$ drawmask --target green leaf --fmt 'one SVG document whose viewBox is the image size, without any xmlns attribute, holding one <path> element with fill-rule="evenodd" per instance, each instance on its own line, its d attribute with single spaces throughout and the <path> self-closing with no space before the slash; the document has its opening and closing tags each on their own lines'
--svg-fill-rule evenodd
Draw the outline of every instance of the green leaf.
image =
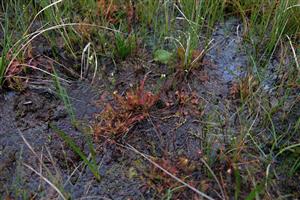
<svg viewBox="0 0 300 200">
<path fill-rule="evenodd" d="M 3 63 L 3 59 L 4 58 L 0 57 L 0 88 L 3 82 L 5 70 L 4 61 Z"/>
<path fill-rule="evenodd" d="M 256 185 L 253 190 L 249 193 L 245 200 L 253 200 L 255 199 L 257 195 L 259 195 L 262 191 L 264 189 L 263 184 L 258 184 L 260 185 Z"/>
<path fill-rule="evenodd" d="M 91 151 L 92 159 L 92 161 L 89 161 L 89 159 L 85 154 L 67 134 L 63 131 L 57 128 L 55 125 L 51 124 L 50 125 L 51 129 L 53 129 L 68 145 L 83 161 L 86 164 L 93 174 L 98 181 L 100 180 L 100 175 L 98 171 L 96 162 L 97 161 L 93 160 L 95 156 L 95 152 L 94 149 L 92 149 L 91 144 L 89 141 L 89 149 L 93 151 Z"/>
<path fill-rule="evenodd" d="M 172 53 L 171 53 L 167 51 L 162 49 L 159 49 L 155 51 L 154 54 L 154 60 L 161 63 L 166 64 L 168 64 L 172 57 Z"/>
</svg>

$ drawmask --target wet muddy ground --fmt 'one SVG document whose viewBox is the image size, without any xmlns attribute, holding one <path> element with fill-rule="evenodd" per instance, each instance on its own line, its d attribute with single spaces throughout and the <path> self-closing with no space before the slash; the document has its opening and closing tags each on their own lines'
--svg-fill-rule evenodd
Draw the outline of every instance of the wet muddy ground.
<svg viewBox="0 0 300 200">
<path fill-rule="evenodd" d="M 128 133 L 115 141 L 111 140 L 102 140 L 95 142 L 96 158 L 99 168 L 101 178 L 98 182 L 89 169 L 83 163 L 78 155 L 74 153 L 62 139 L 50 127 L 50 123 L 55 125 L 69 135 L 84 152 L 89 153 L 83 131 L 76 129 L 70 122 L 70 117 L 58 95 L 48 88 L 54 88 L 50 81 L 48 86 L 40 88 L 32 87 L 22 92 L 5 91 L 0 94 L 0 196 L 27 197 L 49 199 L 58 198 L 58 194 L 38 173 L 56 184 L 66 196 L 75 199 L 153 199 L 162 198 L 167 188 L 179 186 L 177 182 L 168 177 L 161 181 L 158 177 L 164 175 L 138 154 L 125 147 L 131 145 L 139 151 L 153 157 L 163 166 L 179 176 L 184 176 L 186 181 L 193 183 L 204 192 L 214 198 L 219 199 L 219 190 L 215 181 L 205 181 L 203 170 L 207 170 L 204 163 L 199 159 L 209 153 L 212 158 L 217 157 L 219 152 L 232 136 L 239 125 L 231 118 L 236 111 L 235 103 L 231 96 L 230 91 L 231 86 L 247 74 L 248 61 L 239 32 L 243 29 L 239 20 L 234 19 L 226 21 L 223 25 L 217 25 L 213 38 L 216 45 L 206 54 L 204 61 L 205 65 L 201 66 L 185 80 L 174 87 L 170 87 L 161 96 L 162 102 L 174 102 L 169 106 L 156 104 L 150 113 L 150 117 L 135 124 Z M 114 100 L 111 95 L 116 89 L 119 94 L 124 94 L 126 90 L 139 84 L 147 72 L 146 88 L 155 92 L 159 91 L 158 85 L 167 85 L 172 76 L 167 67 L 153 62 L 149 62 L 151 56 L 144 56 L 137 58 L 132 58 L 121 63 L 116 70 L 110 62 L 103 68 L 98 80 L 92 85 L 89 80 L 81 81 L 73 81 L 64 85 L 67 90 L 78 120 L 80 121 L 80 126 L 89 128 L 95 120 L 95 115 L 100 113 L 103 109 L 105 104 Z M 195 193 L 187 189 L 179 190 L 178 199 L 197 199 Z M 179 95 L 191 97 L 186 104 L 175 103 Z M 209 142 L 204 140 L 214 141 L 209 152 L 203 152 L 204 146 Z M 215 119 L 213 127 L 206 123 L 211 118 Z M 162 79 L 160 74 L 165 74 L 166 78 Z M 177 165 L 176 169 L 170 167 Z"/>
</svg>

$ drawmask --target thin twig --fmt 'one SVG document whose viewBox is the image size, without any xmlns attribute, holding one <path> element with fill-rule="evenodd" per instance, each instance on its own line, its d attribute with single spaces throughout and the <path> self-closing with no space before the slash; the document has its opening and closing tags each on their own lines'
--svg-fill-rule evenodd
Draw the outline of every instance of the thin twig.
<svg viewBox="0 0 300 200">
<path fill-rule="evenodd" d="M 222 195 L 222 199 L 226 199 L 225 196 L 224 190 L 223 189 L 218 179 L 215 174 L 210 167 L 206 162 L 205 160 L 201 158 L 200 160 L 201 160 L 210 172 L 212 176 L 213 176 L 216 181 L 218 185 Z"/>
<path fill-rule="evenodd" d="M 69 199 L 67 198 L 66 198 L 58 188 L 50 181 L 41 174 L 34 169 L 30 166 L 25 163 L 22 164 L 32 171 L 38 175 L 47 183 L 64 199 L 65 200 Z"/>
<path fill-rule="evenodd" d="M 140 152 L 136 149 L 130 145 L 128 144 L 127 143 L 127 148 L 142 156 L 144 158 L 156 167 L 158 168 L 171 177 L 177 181 L 190 189 L 201 196 L 205 198 L 210 200 L 214 200 L 213 198 L 200 191 L 194 187 L 185 182 L 179 178 L 175 176 L 171 173 L 153 161 L 146 155 Z"/>
<path fill-rule="evenodd" d="M 288 38 L 289 42 L 290 45 L 292 50 L 293 54 L 296 64 L 297 68 L 300 74 L 300 68 L 296 53 L 291 40 L 289 36 L 287 35 L 285 36 Z"/>
</svg>

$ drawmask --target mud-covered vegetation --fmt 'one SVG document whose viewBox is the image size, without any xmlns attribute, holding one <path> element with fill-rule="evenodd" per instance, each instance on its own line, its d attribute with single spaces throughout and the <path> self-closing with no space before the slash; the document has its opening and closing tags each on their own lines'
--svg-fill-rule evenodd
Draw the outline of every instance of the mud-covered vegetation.
<svg viewBox="0 0 300 200">
<path fill-rule="evenodd" d="M 300 1 L 294 0 L 140 0 L 1 0 L 0 13 L 1 26 L 0 34 L 0 199 L 237 199 L 300 199 L 300 60 Z"/>
</svg>

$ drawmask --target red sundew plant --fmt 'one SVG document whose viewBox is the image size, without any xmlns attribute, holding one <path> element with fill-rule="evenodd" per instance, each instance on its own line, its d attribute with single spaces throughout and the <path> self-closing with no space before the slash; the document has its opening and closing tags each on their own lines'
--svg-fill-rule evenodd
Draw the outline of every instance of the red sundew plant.
<svg viewBox="0 0 300 200">
<path fill-rule="evenodd" d="M 159 95 L 156 95 L 151 92 L 145 90 L 145 84 L 146 76 L 141 82 L 137 89 L 133 90 L 127 92 L 125 96 L 122 96 L 115 93 L 114 94 L 116 105 L 114 106 L 108 103 L 105 108 L 100 114 L 96 116 L 97 121 L 94 127 L 94 133 L 96 138 L 99 138 L 99 136 L 106 136 L 110 135 L 117 136 L 127 133 L 136 123 L 141 121 L 148 117 L 150 109 L 154 106 L 159 99 Z"/>
</svg>

